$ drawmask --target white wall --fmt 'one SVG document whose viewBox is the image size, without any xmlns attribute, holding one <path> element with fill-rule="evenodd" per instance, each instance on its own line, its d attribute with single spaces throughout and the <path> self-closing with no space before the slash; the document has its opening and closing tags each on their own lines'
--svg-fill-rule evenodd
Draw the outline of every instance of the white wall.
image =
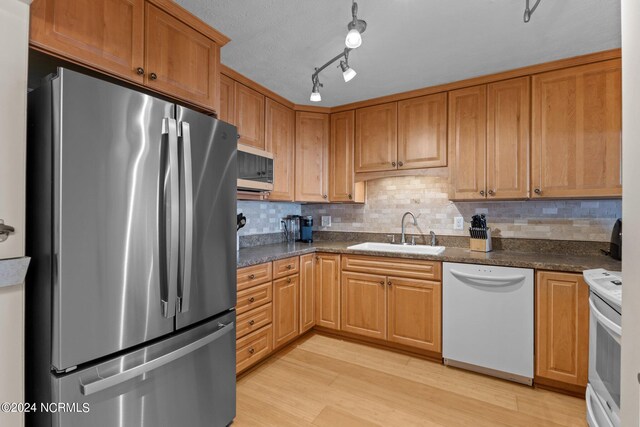
<svg viewBox="0 0 640 427">
<path fill-rule="evenodd" d="M 0 5 L 0 70 L 0 127 L 2 134 L 0 141 L 0 218 L 5 219 L 6 223 L 16 228 L 16 233 L 0 245 L 0 259 L 24 256 L 25 168 L 27 68 L 29 20 L 29 5 L 32 0 L 1 0 Z M 24 284 L 0 288 L 0 402 L 22 402 L 24 398 Z M 23 413 L 4 413 L 0 411 L 0 427 L 18 427 L 24 424 Z"/>
<path fill-rule="evenodd" d="M 622 0 L 622 19 L 623 105 L 623 217 L 626 221 L 623 231 L 623 272 L 624 280 L 622 362 L 622 397 L 621 406 L 623 427 L 639 426 L 640 399 L 638 377 L 640 370 L 640 262 L 640 230 L 631 221 L 640 216 L 640 169 L 637 164 L 640 159 L 640 0 Z"/>
</svg>

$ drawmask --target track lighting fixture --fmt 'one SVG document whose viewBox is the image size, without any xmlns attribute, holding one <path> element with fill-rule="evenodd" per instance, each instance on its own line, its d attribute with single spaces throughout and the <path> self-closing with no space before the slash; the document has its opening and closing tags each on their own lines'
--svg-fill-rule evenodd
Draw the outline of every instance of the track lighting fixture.
<svg viewBox="0 0 640 427">
<path fill-rule="evenodd" d="M 313 89 L 310 97 L 310 101 L 315 102 L 320 102 L 321 100 L 319 89 L 322 85 L 319 81 L 319 73 L 334 62 L 340 60 L 339 66 L 342 70 L 344 81 L 348 82 L 354 78 L 357 73 L 349 66 L 348 57 L 350 51 L 360 46 L 362 42 L 361 34 L 366 30 L 367 25 L 366 21 L 357 18 L 357 12 L 358 8 L 357 3 L 353 0 L 352 7 L 352 19 L 347 26 L 349 31 L 345 40 L 346 47 L 343 52 L 330 60 L 322 66 L 316 69 L 312 76 L 312 81 Z M 344 56 L 344 60 L 340 59 Z"/>
<path fill-rule="evenodd" d="M 529 22 L 532 15 L 535 11 L 539 4 L 541 0 L 537 0 L 532 8 L 530 8 L 530 0 L 526 0 L 526 5 L 524 15 L 524 22 L 527 23 Z"/>
</svg>

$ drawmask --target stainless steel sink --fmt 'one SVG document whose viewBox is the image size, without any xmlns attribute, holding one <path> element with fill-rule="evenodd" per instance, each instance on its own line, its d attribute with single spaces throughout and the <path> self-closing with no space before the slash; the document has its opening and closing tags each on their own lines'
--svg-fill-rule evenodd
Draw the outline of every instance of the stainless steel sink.
<svg viewBox="0 0 640 427">
<path fill-rule="evenodd" d="M 381 252 L 398 253 L 421 254 L 428 255 L 438 255 L 444 252 L 445 246 L 408 245 L 372 242 L 366 242 L 351 246 L 346 249 Z"/>
</svg>

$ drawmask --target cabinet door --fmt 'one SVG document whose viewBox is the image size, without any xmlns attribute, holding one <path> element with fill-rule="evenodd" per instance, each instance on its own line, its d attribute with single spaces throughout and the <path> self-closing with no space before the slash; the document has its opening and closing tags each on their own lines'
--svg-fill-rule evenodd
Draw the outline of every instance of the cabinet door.
<svg viewBox="0 0 640 427">
<path fill-rule="evenodd" d="M 621 196 L 621 61 L 617 59 L 542 74 L 533 76 L 532 105 L 532 186 L 534 190 L 532 197 L 586 197 Z"/>
<path fill-rule="evenodd" d="M 302 202 L 328 202 L 328 166 L 329 144 L 329 115 L 321 113 L 302 112 L 298 111 L 296 115 L 295 169 L 296 173 L 295 188 L 295 200 Z"/>
<path fill-rule="evenodd" d="M 273 347 L 276 348 L 285 344 L 295 338 L 299 335 L 299 294 L 300 290 L 299 275 L 296 274 L 277 280 L 273 282 L 273 307 L 274 311 L 273 318 Z"/>
<path fill-rule="evenodd" d="M 238 143 L 254 147 L 263 150 L 265 149 L 265 97 L 260 93 L 240 83 L 234 82 L 234 94 L 235 98 L 234 105 L 235 109 L 234 122 L 238 129 L 239 138 Z"/>
<path fill-rule="evenodd" d="M 301 334 L 312 328 L 315 324 L 315 284 L 315 254 L 308 254 L 300 257 L 300 332 Z"/>
<path fill-rule="evenodd" d="M 340 277 L 341 273 L 340 266 L 340 255 L 330 254 L 316 254 L 315 279 L 316 303 L 315 311 L 316 325 L 336 330 L 340 329 Z"/>
<path fill-rule="evenodd" d="M 212 110 L 218 102 L 218 94 L 216 90 L 216 83 L 219 79 L 219 48 L 215 42 L 168 14 L 146 2 L 145 63 L 146 72 L 144 83 L 151 88 Z"/>
<path fill-rule="evenodd" d="M 486 148 L 486 86 L 482 85 L 449 92 L 449 129 L 448 136 L 451 190 L 451 198 L 456 200 L 465 199 L 486 199 L 486 174 L 485 170 Z"/>
<path fill-rule="evenodd" d="M 487 199 L 525 199 L 529 197 L 529 159 L 530 141 L 529 134 L 530 112 L 530 86 L 529 77 L 521 78 L 494 83 L 487 85 Z"/>
<path fill-rule="evenodd" d="M 295 196 L 294 183 L 294 161 L 295 115 L 294 111 L 268 98 L 266 98 L 266 150 L 272 153 L 274 157 L 274 188 L 269 196 L 269 200 L 293 201 Z"/>
<path fill-rule="evenodd" d="M 539 271 L 537 275 L 536 294 L 536 376 L 568 384 L 585 387 L 588 379 L 589 335 L 589 290 L 581 274 L 560 273 Z"/>
<path fill-rule="evenodd" d="M 396 163 L 397 159 L 397 103 L 393 102 L 360 109 L 356 110 L 355 168 L 356 172 L 384 171 L 397 169 Z"/>
<path fill-rule="evenodd" d="M 441 352 L 441 283 L 429 281 L 394 277 L 388 277 L 387 282 L 389 286 L 389 295 L 388 310 L 389 320 L 388 324 L 389 330 L 388 340 L 394 342 L 436 352 Z"/>
<path fill-rule="evenodd" d="M 31 7 L 30 44 L 72 60 L 138 83 L 143 83 L 143 76 L 137 72 L 138 67 L 144 69 L 144 0 L 35 0 Z"/>
<path fill-rule="evenodd" d="M 447 166 L 447 93 L 442 93 L 405 100 L 398 103 L 398 169 L 410 169 Z"/>
<path fill-rule="evenodd" d="M 347 272 L 342 272 L 342 297 L 341 304 L 342 308 L 341 325 L 341 330 L 365 336 L 381 339 L 386 339 L 387 327 L 386 305 L 387 291 L 387 276 Z"/>
<path fill-rule="evenodd" d="M 354 135 L 355 115 L 354 111 L 347 111 L 339 113 L 335 113 L 331 115 L 330 137 L 329 170 L 329 200 L 333 202 L 349 202 L 354 201 L 355 193 L 354 166 Z"/>
<path fill-rule="evenodd" d="M 234 124 L 235 115 L 234 80 L 224 74 L 220 74 L 220 110 L 218 114 L 219 119 L 228 123 Z"/>
</svg>

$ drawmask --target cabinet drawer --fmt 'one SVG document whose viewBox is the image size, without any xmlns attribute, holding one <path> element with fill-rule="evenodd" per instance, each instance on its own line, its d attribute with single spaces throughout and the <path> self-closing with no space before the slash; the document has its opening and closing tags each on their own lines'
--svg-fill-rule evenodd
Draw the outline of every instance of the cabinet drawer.
<svg viewBox="0 0 640 427">
<path fill-rule="evenodd" d="M 300 272 L 299 271 L 299 257 L 294 257 L 278 260 L 273 262 L 273 278 L 276 279 Z"/>
<path fill-rule="evenodd" d="M 237 340 L 236 343 L 236 373 L 240 372 L 253 365 L 268 356 L 272 349 L 272 326 L 269 325 L 265 327 Z"/>
<path fill-rule="evenodd" d="M 441 263 L 437 261 L 431 261 L 369 256 L 342 256 L 342 270 L 374 274 L 390 275 L 410 278 L 432 280 L 441 280 Z"/>
<path fill-rule="evenodd" d="M 267 325 L 272 324 L 273 315 L 272 302 L 251 310 L 241 315 L 237 316 L 236 325 L 236 337 L 240 338 Z"/>
<path fill-rule="evenodd" d="M 272 263 L 267 263 L 246 267 L 238 269 L 237 274 L 237 290 L 240 291 L 272 280 Z"/>
<path fill-rule="evenodd" d="M 245 313 L 252 309 L 259 307 L 272 301 L 272 283 L 270 282 L 255 287 L 238 292 L 236 311 L 238 315 Z"/>
</svg>

